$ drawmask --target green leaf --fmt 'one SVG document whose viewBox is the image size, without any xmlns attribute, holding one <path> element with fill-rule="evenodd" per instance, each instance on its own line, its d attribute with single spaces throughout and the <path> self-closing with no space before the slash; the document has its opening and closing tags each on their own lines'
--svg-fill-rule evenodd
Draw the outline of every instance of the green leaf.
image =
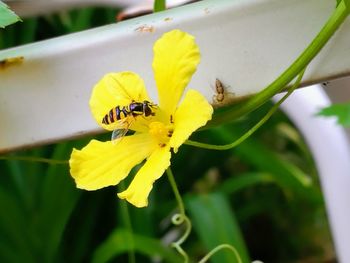
<svg viewBox="0 0 350 263">
<path fill-rule="evenodd" d="M 183 262 L 182 258 L 173 250 L 163 245 L 160 240 L 140 235 L 135 234 L 131 234 L 127 230 L 121 229 L 117 229 L 110 234 L 110 235 L 96 250 L 93 256 L 92 262 L 95 263 L 110 262 L 114 258 L 119 255 L 123 254 L 131 250 L 133 250 L 149 257 L 160 256 L 164 262 L 177 263 Z M 132 243 L 130 240 L 132 237 Z"/>
<path fill-rule="evenodd" d="M 46 176 L 42 178 L 42 185 L 40 191 L 39 205 L 40 211 L 37 220 L 38 235 L 41 235 L 42 241 L 42 251 L 41 251 L 43 260 L 47 262 L 52 262 L 59 248 L 64 231 L 73 210 L 76 205 L 81 194 L 81 191 L 77 190 L 72 179 L 69 174 L 68 165 L 52 165 L 47 168 Z M 62 160 L 67 159 L 71 152 L 72 146 L 70 143 L 62 143 L 56 146 L 52 155 L 52 159 L 57 159 Z"/>
<path fill-rule="evenodd" d="M 92 20 L 93 20 L 94 9 L 92 8 L 86 8 L 88 9 L 83 9 L 78 13 L 76 18 L 72 24 L 71 28 L 70 26 L 70 31 L 75 32 L 81 31 L 85 29 L 90 25 Z"/>
<path fill-rule="evenodd" d="M 158 12 L 163 11 L 166 9 L 166 0 L 155 0 L 154 3 L 154 12 Z"/>
<path fill-rule="evenodd" d="M 350 125 L 350 103 L 346 103 L 342 104 L 334 104 L 328 107 L 324 108 L 317 114 L 318 116 L 333 117 L 337 117 L 338 121 L 336 122 L 341 125 L 349 127 Z"/>
<path fill-rule="evenodd" d="M 271 174 L 267 173 L 257 172 L 251 172 L 249 173 L 241 174 L 240 176 L 227 179 L 222 183 L 219 189 L 221 193 L 222 192 L 226 194 L 231 194 L 250 186 L 257 184 L 268 184 L 275 183 L 276 181 Z"/>
<path fill-rule="evenodd" d="M 310 197 L 310 188 L 312 184 L 312 179 L 299 168 L 286 160 L 283 159 L 255 139 L 251 137 L 237 147 L 231 150 L 233 152 L 248 163 L 253 165 L 261 171 L 267 172 L 273 176 L 276 182 L 286 190 L 292 190 L 292 192 Z M 232 141 L 232 138 L 238 137 L 241 132 L 239 132 L 233 129 L 221 128 L 216 131 L 215 135 L 225 141 Z"/>
<path fill-rule="evenodd" d="M 238 223 L 228 201 L 223 194 L 217 193 L 212 194 L 191 196 L 186 198 L 186 206 L 189 212 L 192 223 L 195 230 L 208 251 L 207 252 L 224 243 L 232 245 L 238 252 L 243 262 L 250 262 L 247 250 L 245 246 L 245 243 L 242 237 Z M 231 263 L 239 262 L 233 252 L 225 249 L 225 250 L 220 251 L 213 255 L 210 262 L 216 263 L 227 262 L 233 262 Z"/>
<path fill-rule="evenodd" d="M 0 223 L 0 261 L 4 262 L 6 258 L 12 258 L 10 262 L 20 262 L 25 260 L 27 262 L 34 262 L 34 258 L 28 245 L 29 237 L 28 239 L 28 234 L 30 231 L 30 227 L 28 227 L 28 219 L 26 218 L 26 214 L 23 210 L 17 199 L 17 196 L 10 192 L 8 192 L 4 189 L 0 188 L 0 206 L 1 210 Z M 11 252 L 16 249 L 16 254 Z"/>
<path fill-rule="evenodd" d="M 8 6 L 1 1 L 0 2 L 0 28 L 3 28 L 7 26 L 16 22 L 21 21 L 21 20 L 14 12 L 10 10 Z"/>
</svg>

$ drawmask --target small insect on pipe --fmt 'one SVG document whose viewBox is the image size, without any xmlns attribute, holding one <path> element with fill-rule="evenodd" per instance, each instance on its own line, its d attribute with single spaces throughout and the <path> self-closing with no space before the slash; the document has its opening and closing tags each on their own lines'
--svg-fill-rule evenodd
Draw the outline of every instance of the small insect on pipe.
<svg viewBox="0 0 350 263">
<path fill-rule="evenodd" d="M 225 97 L 224 96 L 225 91 L 224 87 L 222 83 L 219 79 L 216 79 L 215 85 L 216 87 L 216 92 L 217 92 L 216 96 L 216 100 L 220 102 L 222 102 L 223 101 Z"/>
<path fill-rule="evenodd" d="M 225 91 L 224 86 L 221 81 L 217 78 L 216 77 L 215 85 L 216 93 L 213 97 L 214 102 L 219 103 L 223 102 L 225 98 Z"/>
</svg>

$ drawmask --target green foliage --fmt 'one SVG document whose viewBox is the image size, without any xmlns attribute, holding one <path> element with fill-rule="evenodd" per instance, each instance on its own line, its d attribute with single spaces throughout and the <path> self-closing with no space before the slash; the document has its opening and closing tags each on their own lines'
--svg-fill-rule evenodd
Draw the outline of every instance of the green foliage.
<svg viewBox="0 0 350 263">
<path fill-rule="evenodd" d="M 208 252 L 220 244 L 230 244 L 237 250 L 243 262 L 250 262 L 244 241 L 243 241 L 239 226 L 234 214 L 226 197 L 220 193 L 214 193 L 206 195 L 197 195 L 188 197 L 186 203 L 195 231 L 203 242 Z M 212 263 L 229 262 L 239 262 L 236 256 L 231 251 L 223 250 L 212 257 Z"/>
<path fill-rule="evenodd" d="M 154 0 L 154 12 L 158 12 L 163 11 L 166 9 L 166 0 Z"/>
<path fill-rule="evenodd" d="M 1 217 L 0 230 L 0 244 L 6 244 L 6 246 L 0 245 L 1 256 L 9 260 L 9 262 L 21 262 L 25 259 L 26 262 L 52 262 L 58 251 L 67 222 L 80 196 L 80 192 L 75 190 L 72 180 L 67 176 L 68 172 L 68 166 L 51 166 L 47 167 L 39 163 L 22 163 L 18 161 L 9 161 L 1 168 L 3 179 L 0 189 L 1 202 L 0 206 L 3 212 Z M 50 155 L 51 158 L 67 159 L 72 144 L 61 144 L 56 146 Z M 27 153 L 28 156 L 34 156 L 42 153 L 45 149 L 38 149 Z"/>
<path fill-rule="evenodd" d="M 10 10 L 8 6 L 1 1 L 0 2 L 0 28 L 3 28 L 7 26 L 22 20 L 14 13 L 14 12 Z"/>
<path fill-rule="evenodd" d="M 133 234 L 124 229 L 117 229 L 110 234 L 110 235 L 97 249 L 94 254 L 92 261 L 94 263 L 110 262 L 113 258 L 126 252 L 130 250 L 134 250 L 142 254 L 146 255 L 150 257 L 160 257 L 170 263 L 178 263 L 182 262 L 181 257 L 175 253 L 175 251 L 163 245 L 159 239 L 152 238 L 145 236 Z"/>
<path fill-rule="evenodd" d="M 224 181 L 219 187 L 220 192 L 224 194 L 229 195 L 235 193 L 248 187 L 256 185 L 260 185 L 276 183 L 276 182 L 272 175 L 268 173 L 256 172 L 249 172 L 247 173 L 242 174 L 238 177 L 236 177 L 230 178 Z"/>
<path fill-rule="evenodd" d="M 254 136 L 236 148 L 225 152 L 214 152 L 185 146 L 173 157 L 172 166 L 181 194 L 186 196 L 186 207 L 193 224 L 192 234 L 183 246 L 192 260 L 202 258 L 209 250 L 222 243 L 233 244 L 245 263 L 249 258 L 262 259 L 268 262 L 284 262 L 288 260 L 295 260 L 315 254 L 322 258 L 323 245 L 330 246 L 322 196 L 313 173 L 313 165 L 304 149 L 302 139 L 282 115 L 278 114 Z M 148 208 L 142 209 L 127 206 L 116 197 L 116 189 L 110 188 L 94 192 L 79 191 L 75 187 L 66 165 L 51 165 L 14 160 L 0 161 L 0 207 L 3 212 L 0 218 L 0 262 L 87 262 L 128 262 L 129 254 L 136 253 L 136 262 L 150 262 L 149 258 L 160 257 L 166 262 L 182 262 L 180 257 L 163 242 L 176 231 L 181 234 L 181 228 L 172 226 L 169 220 L 176 203 L 165 175 L 155 185 Z M 264 113 L 263 109 L 242 122 L 217 129 L 198 133 L 195 139 L 212 141 L 217 143 L 232 141 Z M 16 154 L 21 156 L 44 157 L 62 160 L 68 158 L 72 147 L 82 148 L 88 139 L 34 149 Z M 234 255 L 225 249 L 214 255 L 210 262 L 235 262 Z M 266 233 L 261 229 L 268 229 L 270 237 L 266 241 Z M 281 124 L 290 128 L 280 129 Z M 319 245 L 313 240 L 322 240 Z M 288 135 L 281 136 L 287 129 Z M 108 133 L 103 139 L 109 138 Z"/>
<path fill-rule="evenodd" d="M 6 30 L 0 30 L 0 49 L 17 46 L 22 44 L 26 44 L 35 41 L 42 40 L 71 33 L 98 26 L 113 23 L 116 21 L 116 16 L 118 9 L 87 8 L 86 8 L 79 10 L 67 11 L 49 16 L 34 18 L 25 18 L 22 23 L 17 23 L 10 27 L 6 28 Z"/>
<path fill-rule="evenodd" d="M 349 127 L 350 125 L 350 103 L 346 103 L 342 104 L 334 104 L 328 107 L 321 109 L 317 115 L 321 116 L 330 117 L 336 117 L 337 119 L 337 123 L 341 125 Z"/>
</svg>

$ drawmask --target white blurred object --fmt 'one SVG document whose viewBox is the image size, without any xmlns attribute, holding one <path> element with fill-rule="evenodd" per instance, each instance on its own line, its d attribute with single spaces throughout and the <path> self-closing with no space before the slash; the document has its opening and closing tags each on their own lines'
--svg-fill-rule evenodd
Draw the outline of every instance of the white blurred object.
<svg viewBox="0 0 350 263">
<path fill-rule="evenodd" d="M 140 3 L 136 5 L 133 5 L 125 9 L 117 16 L 117 20 L 120 21 L 125 19 L 135 17 L 144 14 L 152 13 L 153 11 L 154 0 L 146 0 L 144 1 L 140 1 Z M 167 2 L 166 0 L 166 5 L 167 9 L 186 4 L 187 3 L 194 2 L 196 1 L 190 0 L 168 0 Z"/>
<path fill-rule="evenodd" d="M 45 0 L 34 0 L 30 1 L 4 1 L 21 17 L 28 17 L 40 15 L 46 15 L 54 12 L 58 12 L 64 10 L 68 10 L 74 8 L 79 8 L 93 6 L 101 6 L 116 7 L 125 9 L 123 12 L 125 16 L 135 16 L 138 14 L 152 12 L 153 8 L 154 0 L 53 0 L 49 1 Z M 171 8 L 177 6 L 182 5 L 189 2 L 193 2 L 190 0 L 167 0 L 167 8 Z"/>
<path fill-rule="evenodd" d="M 315 85 L 295 91 L 282 105 L 282 108 L 302 133 L 311 151 L 318 170 L 325 199 L 333 237 L 337 254 L 338 261 L 344 263 L 349 262 L 350 258 L 350 251 L 349 247 L 350 241 L 350 229 L 349 225 L 350 219 L 350 209 L 349 205 L 350 201 L 350 145 L 346 134 L 344 128 L 336 124 L 335 119 L 316 116 L 315 115 L 320 109 L 331 104 L 330 100 L 320 85 Z M 279 95 L 274 98 L 275 101 L 282 97 Z"/>
<path fill-rule="evenodd" d="M 45 0 L 35 0 L 31 1 L 5 1 L 21 18 L 42 15 L 46 15 L 51 13 L 74 8 L 79 8 L 91 6 L 107 6 L 125 8 L 139 3 L 139 0 L 53 0 L 49 1 Z"/>
</svg>

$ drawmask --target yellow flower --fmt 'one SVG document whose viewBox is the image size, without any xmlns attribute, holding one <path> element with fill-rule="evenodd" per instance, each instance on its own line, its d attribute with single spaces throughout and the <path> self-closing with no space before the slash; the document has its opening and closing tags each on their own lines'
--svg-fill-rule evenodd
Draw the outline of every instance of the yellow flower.
<svg viewBox="0 0 350 263">
<path fill-rule="evenodd" d="M 70 160 L 70 172 L 75 181 L 78 188 L 89 190 L 95 190 L 112 185 L 116 185 L 127 176 L 132 168 L 146 159 L 146 161 L 138 171 L 128 188 L 117 195 L 138 207 L 148 206 L 148 196 L 153 186 L 154 181 L 158 179 L 170 165 L 171 149 L 175 152 L 189 137 L 198 128 L 205 125 L 211 118 L 213 110 L 211 105 L 207 101 L 199 92 L 189 89 L 180 103 L 183 92 L 195 71 L 200 60 L 200 53 L 193 36 L 179 30 L 173 30 L 163 35 L 154 45 L 154 54 L 153 69 L 159 96 L 159 104 L 151 108 L 154 114 L 147 116 L 143 115 L 129 116 L 131 111 L 128 107 L 132 102 L 151 102 L 146 90 L 142 79 L 136 74 L 132 72 L 108 73 L 94 87 L 90 101 L 90 107 L 93 115 L 99 125 L 108 130 L 117 130 L 122 121 L 109 121 L 109 125 L 102 120 L 110 111 L 117 106 L 121 109 L 125 106 L 129 111 L 129 115 L 125 116 L 121 112 L 121 116 L 128 120 L 126 128 L 136 131 L 133 135 L 126 136 L 115 141 L 102 142 L 93 140 L 81 150 L 73 149 Z"/>
</svg>

